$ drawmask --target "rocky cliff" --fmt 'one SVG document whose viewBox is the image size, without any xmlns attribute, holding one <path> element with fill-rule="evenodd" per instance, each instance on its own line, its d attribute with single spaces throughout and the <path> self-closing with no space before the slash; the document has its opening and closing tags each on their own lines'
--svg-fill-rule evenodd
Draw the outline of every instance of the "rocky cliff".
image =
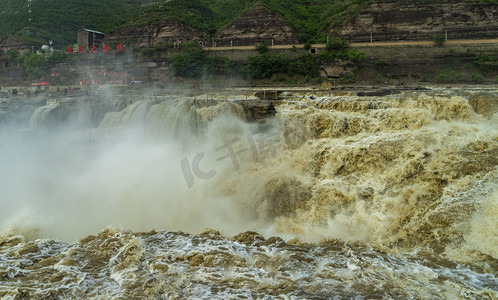
<svg viewBox="0 0 498 300">
<path fill-rule="evenodd" d="M 431 40 L 435 34 L 448 32 L 448 39 L 467 39 L 490 38 L 498 36 L 498 5 L 488 3 L 471 3 L 467 2 L 420 4 L 404 1 L 375 1 L 362 10 L 359 15 L 341 29 L 339 34 L 353 42 L 370 42 L 371 38 L 375 41 L 420 40 Z"/>
<path fill-rule="evenodd" d="M 408 1 L 394 1 L 389 0 L 372 2 L 340 30 L 339 34 L 344 38 L 354 42 L 413 40 L 431 40 L 438 33 L 447 34 L 448 39 L 469 39 L 492 38 L 498 36 L 498 5 L 489 3 L 475 3 L 458 1 L 447 3 L 439 3 L 421 4 Z M 215 35 L 216 46 L 221 47 L 254 45 L 264 42 L 278 44 L 295 44 L 299 43 L 295 32 L 284 20 L 280 15 L 260 2 L 256 2 L 252 7 Z M 210 33 L 203 32 L 171 19 L 157 21 L 151 24 L 123 27 L 108 35 L 105 40 L 121 42 L 131 40 L 140 48 L 154 47 L 162 43 L 170 44 L 197 41 L 209 46 L 213 45 Z"/>
<path fill-rule="evenodd" d="M 297 44 L 298 42 L 296 35 L 290 26 L 286 24 L 282 17 L 277 13 L 268 8 L 259 1 L 246 12 L 222 30 L 217 34 L 216 41 L 218 46 L 226 46 L 253 45 L 265 42 L 271 43 L 272 39 L 274 44 Z"/>
<path fill-rule="evenodd" d="M 19 38 L 15 37 L 8 37 L 8 38 L 1 40 L 0 41 L 0 51 L 7 52 L 11 50 L 15 50 L 22 54 L 31 51 L 31 45 L 28 43 Z"/>
<path fill-rule="evenodd" d="M 264 4 L 258 2 L 234 21 L 219 32 L 215 37 L 216 46 L 221 47 L 227 46 L 253 45 L 265 42 L 277 44 L 297 44 L 298 42 L 296 35 L 290 26 L 286 24 L 282 17 L 277 13 L 267 8 Z M 196 41 L 203 42 L 207 46 L 211 46 L 213 41 L 208 33 L 200 31 L 179 22 L 172 20 L 162 20 L 149 24 L 123 27 L 106 36 L 106 41 L 109 42 L 113 41 L 122 42 L 131 40 L 134 45 L 140 48 L 148 48 L 156 46 L 162 43 L 170 44 Z"/>
<path fill-rule="evenodd" d="M 196 42 L 206 41 L 210 38 L 207 33 L 195 29 L 179 22 L 172 20 L 160 20 L 150 24 L 124 27 L 123 27 L 108 35 L 105 38 L 106 42 L 114 41 L 119 43 L 132 40 L 131 41 L 136 47 L 143 48 L 148 48 L 156 46 L 163 43 L 168 44 L 180 43 L 198 41 Z"/>
</svg>

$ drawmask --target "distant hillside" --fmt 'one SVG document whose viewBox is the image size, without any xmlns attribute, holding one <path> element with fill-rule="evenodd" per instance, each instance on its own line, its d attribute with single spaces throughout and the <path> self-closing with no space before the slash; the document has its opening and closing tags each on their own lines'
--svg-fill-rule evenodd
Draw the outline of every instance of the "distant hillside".
<svg viewBox="0 0 498 300">
<path fill-rule="evenodd" d="M 282 16 L 285 22 L 295 31 L 300 42 L 324 43 L 328 32 L 338 32 L 344 24 L 352 19 L 364 8 L 372 2 L 397 2 L 427 4 L 432 3 L 448 3 L 471 2 L 498 3 L 498 0 L 462 0 L 458 1 L 452 0 L 441 1 L 431 0 L 402 0 L 398 1 L 388 0 L 377 1 L 369 0 L 258 0 Z M 160 20 L 171 19 L 178 21 L 198 30 L 214 35 L 219 32 L 254 4 L 257 0 L 172 0 L 153 7 L 130 22 L 126 26 L 150 24 Z"/>
<path fill-rule="evenodd" d="M 422 40 L 430 40 L 439 34 L 450 40 L 461 39 L 478 39 L 493 38 L 498 36 L 498 23 L 496 19 L 498 15 L 498 5 L 493 1 L 427 1 L 419 0 L 417 1 L 381 1 L 373 2 L 364 8 L 359 14 L 340 29 L 340 35 L 351 42 L 391 41 Z"/>
<path fill-rule="evenodd" d="M 127 26 L 150 24 L 157 21 L 167 19 L 171 19 L 178 21 L 196 29 L 212 34 L 235 19 L 239 15 L 254 4 L 257 0 L 192 0 L 188 1 L 178 0 L 173 0 L 157 5 L 145 12 L 132 21 L 127 24 Z"/>
<path fill-rule="evenodd" d="M 257 0 L 96 0 L 0 0 L 0 41 L 8 37 L 15 36 L 35 45 L 47 44 L 51 39 L 56 47 L 63 47 L 76 42 L 76 32 L 82 28 L 88 28 L 108 33 L 122 26 L 146 25 L 162 20 L 174 20 L 205 33 L 213 37 L 255 4 Z M 496 4 L 498 0 L 462 0 L 458 1 L 450 0 L 443 1 L 429 0 L 400 1 L 386 0 L 375 1 L 371 0 L 259 0 L 272 11 L 278 13 L 292 29 L 300 42 L 322 43 L 326 41 L 327 33 L 339 31 L 343 25 L 355 17 L 360 11 L 373 2 L 436 3 L 482 2 Z"/>
<path fill-rule="evenodd" d="M 324 42 L 326 38 L 326 30 L 332 27 L 338 27 L 354 16 L 371 1 L 367 0 L 331 0 L 327 1 L 321 0 L 259 0 L 270 9 L 280 14 L 284 19 L 296 32 L 301 42 Z M 189 1 L 179 0 L 173 0 L 155 7 L 145 12 L 126 26 L 149 24 L 162 19 L 173 19 L 199 30 L 204 31 L 212 35 L 225 27 L 258 1 L 254 0 L 193 0 Z"/>
<path fill-rule="evenodd" d="M 76 41 L 76 32 L 82 28 L 89 28 L 105 32 L 109 31 L 137 16 L 143 8 L 147 8 L 147 4 L 162 1 L 144 0 L 31 0 L 0 0 L 0 40 L 10 36 L 18 36 L 31 43 L 38 44 L 47 44 L 48 40 L 52 40 L 56 46 L 63 47 Z"/>
</svg>

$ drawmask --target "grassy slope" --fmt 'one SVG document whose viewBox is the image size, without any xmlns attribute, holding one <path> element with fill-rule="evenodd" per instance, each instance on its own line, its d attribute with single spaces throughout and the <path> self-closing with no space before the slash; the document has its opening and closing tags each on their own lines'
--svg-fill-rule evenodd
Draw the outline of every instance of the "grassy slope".
<svg viewBox="0 0 498 300">
<path fill-rule="evenodd" d="M 138 15 L 142 4 L 145 4 L 153 0 L 82 0 L 35 0 L 31 2 L 31 21 L 28 21 L 28 0 L 0 0 L 0 39 L 10 36 L 20 36 L 24 39 L 35 44 L 46 44 L 49 39 L 54 41 L 56 46 L 64 46 L 76 42 L 76 32 L 82 28 L 89 28 L 100 31 L 108 32 Z M 33 34 L 25 34 L 28 29 Z"/>
<path fill-rule="evenodd" d="M 254 4 L 257 0 L 192 0 L 188 1 L 178 0 L 173 0 L 150 9 L 126 25 L 138 25 L 151 23 L 161 19 L 167 19 L 171 18 L 186 24 L 194 28 L 213 34 L 221 28 L 227 25 L 248 8 Z"/>
<path fill-rule="evenodd" d="M 257 0 L 174 0 L 164 2 L 160 0 L 33 0 L 31 6 L 31 22 L 28 22 L 28 13 L 27 0 L 0 0 L 0 39 L 14 35 L 21 36 L 25 39 L 35 44 L 46 44 L 49 39 L 53 40 L 56 46 L 64 47 L 76 41 L 76 32 L 83 27 L 105 32 L 109 32 L 127 22 L 128 25 L 145 24 L 161 19 L 172 18 L 200 30 L 214 34 L 234 20 L 247 9 L 251 7 Z M 322 43 L 326 41 L 326 32 L 338 29 L 345 22 L 353 17 L 372 0 L 260 0 L 271 9 L 279 13 L 292 28 L 296 31 L 301 42 Z M 416 3 L 453 2 L 477 2 L 498 4 L 498 0 L 462 0 L 458 1 L 448 0 L 399 0 L 403 2 Z M 141 9 L 147 9 L 146 13 L 138 16 Z M 142 6 L 151 3 L 157 3 L 152 6 Z M 26 30 L 30 30 L 32 34 L 26 35 Z"/>
<path fill-rule="evenodd" d="M 279 13 L 289 25 L 295 29 L 301 41 L 322 42 L 326 40 L 326 30 L 332 27 L 336 28 L 344 22 L 355 15 L 370 1 L 368 0 L 260 0 L 271 9 Z M 214 34 L 234 20 L 254 4 L 257 0 L 193 0 L 189 1 L 173 0 L 163 4 L 161 8 L 156 6 L 129 23 L 129 25 L 147 24 L 160 19 L 171 18 L 198 29 Z"/>
<path fill-rule="evenodd" d="M 373 0 L 259 0 L 273 10 L 279 13 L 290 26 L 296 31 L 301 42 L 325 43 L 327 32 L 338 30 L 342 25 L 360 12 L 368 4 Z M 200 30 L 214 34 L 227 25 L 254 4 L 257 0 L 192 0 L 188 1 L 182 0 L 172 0 L 161 5 L 161 10 L 156 6 L 129 23 L 128 25 L 147 24 L 160 19 L 171 18 Z M 400 2 L 417 3 L 466 2 L 498 3 L 498 0 L 462 0 L 458 1 L 452 0 L 400 0 Z"/>
</svg>

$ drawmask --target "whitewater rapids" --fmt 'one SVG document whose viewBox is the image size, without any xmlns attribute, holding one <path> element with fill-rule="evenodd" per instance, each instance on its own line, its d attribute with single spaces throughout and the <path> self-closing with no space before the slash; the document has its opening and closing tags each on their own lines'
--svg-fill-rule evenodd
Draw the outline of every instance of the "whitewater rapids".
<svg viewBox="0 0 498 300">
<path fill-rule="evenodd" d="M 123 108 L 103 112 L 87 105 L 69 116 L 65 101 L 55 101 L 35 110 L 26 122 L 6 125 L 0 132 L 0 298 L 5 299 L 75 299 L 313 299 L 348 298 L 498 299 L 498 91 L 490 87 L 409 91 L 381 97 L 359 97 L 349 93 L 294 94 L 288 91 L 284 100 L 274 101 L 276 114 L 258 122 L 248 122 L 248 111 L 236 101 L 222 101 L 205 105 L 202 101 L 171 95 L 164 99 L 133 99 Z M 102 115 L 96 127 L 88 118 Z"/>
</svg>

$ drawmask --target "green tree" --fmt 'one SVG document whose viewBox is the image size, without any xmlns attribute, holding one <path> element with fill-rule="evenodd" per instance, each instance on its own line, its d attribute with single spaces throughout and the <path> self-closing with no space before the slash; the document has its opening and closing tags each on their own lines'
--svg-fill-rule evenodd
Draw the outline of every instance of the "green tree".
<svg viewBox="0 0 498 300">
<path fill-rule="evenodd" d="M 326 50 L 329 51 L 343 51 L 349 48 L 349 43 L 348 41 L 334 36 L 335 37 L 331 37 L 326 45 Z"/>
<path fill-rule="evenodd" d="M 188 51 L 188 53 L 184 55 L 177 55 L 174 57 L 172 59 L 171 67 L 174 75 L 183 77 L 192 78 L 199 78 L 203 75 L 212 71 L 213 64 L 213 60 L 206 55 L 201 49 L 193 49 Z"/>
<path fill-rule="evenodd" d="M 482 73 L 486 75 L 489 74 L 492 68 L 497 66 L 498 59 L 487 54 L 481 54 L 476 57 L 475 61 L 479 67 Z"/>
<path fill-rule="evenodd" d="M 443 46 L 443 45 L 446 40 L 446 38 L 444 34 L 443 33 L 439 33 L 435 35 L 433 41 L 434 39 L 435 45 L 441 47 L 439 46 Z"/>
<path fill-rule="evenodd" d="M 265 43 L 261 43 L 256 46 L 256 51 L 261 54 L 267 53 L 269 49 L 268 50 L 268 46 Z"/>
<path fill-rule="evenodd" d="M 351 48 L 347 50 L 345 54 L 349 60 L 353 62 L 359 67 L 363 66 L 366 56 L 367 55 L 363 52 L 362 52 L 356 48 Z"/>
<path fill-rule="evenodd" d="M 378 70 L 382 75 L 387 71 L 388 61 L 383 59 L 377 59 L 379 60 L 375 61 L 375 66 L 376 66 Z"/>
<path fill-rule="evenodd" d="M 49 66 L 47 57 L 45 55 L 33 53 L 28 53 L 22 57 L 18 57 L 17 59 L 19 63 L 26 73 L 36 78 L 40 77 L 44 75 L 48 72 L 48 68 Z"/>
<path fill-rule="evenodd" d="M 243 70 L 245 76 L 249 79 L 260 79 L 271 78 L 273 74 L 284 73 L 287 71 L 288 65 L 288 60 L 282 55 L 273 56 L 268 53 L 265 53 L 261 55 L 248 57 L 246 65 Z"/>
<path fill-rule="evenodd" d="M 288 72 L 292 74 L 307 75 L 314 77 L 318 75 L 319 73 L 319 68 L 312 54 L 308 53 L 306 53 L 301 55 L 298 59 L 292 62 L 289 62 Z"/>
</svg>

